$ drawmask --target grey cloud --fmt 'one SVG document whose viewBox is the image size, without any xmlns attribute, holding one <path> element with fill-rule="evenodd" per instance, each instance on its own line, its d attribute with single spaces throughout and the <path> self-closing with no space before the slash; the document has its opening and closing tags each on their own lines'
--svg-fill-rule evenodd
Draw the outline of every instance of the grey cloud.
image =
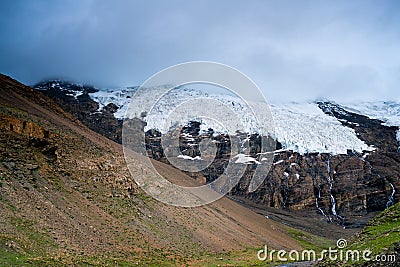
<svg viewBox="0 0 400 267">
<path fill-rule="evenodd" d="M 0 5 L 0 72 L 8 74 L 30 85 L 44 78 L 59 77 L 89 83 L 102 87 L 135 85 L 139 84 L 156 72 L 171 65 L 192 60 L 209 60 L 228 64 L 242 71 L 255 81 L 271 101 L 298 101 L 323 97 L 340 100 L 346 100 L 400 99 L 399 93 L 400 45 L 400 9 L 397 1 L 337 1 L 328 3 L 315 1 L 186 1 L 2 1 Z"/>
</svg>

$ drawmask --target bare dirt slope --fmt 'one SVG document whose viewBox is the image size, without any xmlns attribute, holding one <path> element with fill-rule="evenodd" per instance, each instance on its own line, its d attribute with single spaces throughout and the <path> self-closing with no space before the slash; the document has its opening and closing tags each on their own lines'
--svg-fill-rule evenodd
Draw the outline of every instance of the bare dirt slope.
<svg viewBox="0 0 400 267">
<path fill-rule="evenodd" d="M 299 249 L 299 243 L 288 235 L 285 227 L 270 220 L 225 198 L 210 205 L 197 208 L 179 208 L 165 205 L 150 198 L 138 188 L 128 171 L 119 145 L 91 131 L 63 110 L 48 98 L 8 77 L 0 75 L 0 130 L 1 134 L 0 159 L 0 263 L 41 265 L 78 264 L 87 263 L 97 265 L 140 262 L 151 264 L 163 263 L 178 264 L 198 264 L 205 258 L 228 251 L 237 252 L 247 248 L 260 248 L 266 243 L 274 248 Z M 193 183 L 192 179 L 172 167 L 159 162 L 154 162 L 170 180 L 178 180 Z M 133 175 L 144 175 L 139 154 L 136 160 L 137 170 Z"/>
</svg>

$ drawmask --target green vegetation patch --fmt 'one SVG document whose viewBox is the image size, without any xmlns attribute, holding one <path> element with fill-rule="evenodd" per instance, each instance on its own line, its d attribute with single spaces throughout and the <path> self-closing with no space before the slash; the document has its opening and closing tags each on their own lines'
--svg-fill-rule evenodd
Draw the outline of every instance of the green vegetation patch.
<svg viewBox="0 0 400 267">
<path fill-rule="evenodd" d="M 303 249 L 311 249 L 317 251 L 315 252 L 319 252 L 330 247 L 335 247 L 336 244 L 335 241 L 322 237 L 314 235 L 308 232 L 297 229 L 291 228 L 287 228 L 286 230 L 288 235 L 295 239 Z"/>
<path fill-rule="evenodd" d="M 349 249 L 370 249 L 374 255 L 385 252 L 390 251 L 396 244 L 400 242 L 400 202 L 395 205 L 390 207 L 373 219 L 371 220 L 354 241 L 350 245 Z"/>
</svg>

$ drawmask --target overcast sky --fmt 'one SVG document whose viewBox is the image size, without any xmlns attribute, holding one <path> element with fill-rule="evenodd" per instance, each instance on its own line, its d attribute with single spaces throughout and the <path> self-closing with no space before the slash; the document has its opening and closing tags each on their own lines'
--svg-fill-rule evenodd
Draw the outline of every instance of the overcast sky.
<svg viewBox="0 0 400 267">
<path fill-rule="evenodd" d="M 138 85 L 155 73 L 166 67 L 179 63 L 196 60 L 216 61 L 235 67 L 253 79 L 271 102 L 310 100 L 323 97 L 339 101 L 372 100 L 400 100 L 400 1 L 277 1 L 108 1 L 64 1 L 30 1 L 2 0 L 0 4 L 0 72 L 11 76 L 27 84 L 32 84 L 46 78 L 58 77 L 103 87 L 112 87 Z"/>
</svg>

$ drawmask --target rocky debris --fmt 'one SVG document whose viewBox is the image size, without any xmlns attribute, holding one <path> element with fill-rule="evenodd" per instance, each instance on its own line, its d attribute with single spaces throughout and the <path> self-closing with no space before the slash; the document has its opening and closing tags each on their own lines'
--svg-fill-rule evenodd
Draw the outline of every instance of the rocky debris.
<svg viewBox="0 0 400 267">
<path fill-rule="evenodd" d="M 263 203 L 271 207 L 291 209 L 295 210 L 309 208 L 313 208 L 328 220 L 343 224 L 353 223 L 344 219 L 348 217 L 362 216 L 369 212 L 379 211 L 385 209 L 390 191 L 390 183 L 395 182 L 397 189 L 400 185 L 398 178 L 398 164 L 385 168 L 386 173 L 371 172 L 371 168 L 380 169 L 384 162 L 376 161 L 375 154 L 371 155 L 371 162 L 348 155 L 339 155 L 333 156 L 325 154 L 301 155 L 289 151 L 285 153 L 280 153 L 279 157 L 282 162 L 273 166 L 265 181 L 255 193 L 247 193 L 244 186 L 239 186 L 232 194 L 245 196 L 259 203 Z M 245 176 L 243 181 L 247 184 L 251 177 Z M 399 155 L 391 155 L 396 156 L 399 160 Z"/>
<path fill-rule="evenodd" d="M 29 170 L 34 170 L 38 169 L 38 165 L 34 164 L 27 164 L 26 163 L 25 168 Z"/>
<path fill-rule="evenodd" d="M 18 251 L 19 252 L 23 251 L 19 244 L 18 243 L 11 240 L 7 240 L 9 241 L 6 241 L 5 246 L 14 251 Z"/>
</svg>

